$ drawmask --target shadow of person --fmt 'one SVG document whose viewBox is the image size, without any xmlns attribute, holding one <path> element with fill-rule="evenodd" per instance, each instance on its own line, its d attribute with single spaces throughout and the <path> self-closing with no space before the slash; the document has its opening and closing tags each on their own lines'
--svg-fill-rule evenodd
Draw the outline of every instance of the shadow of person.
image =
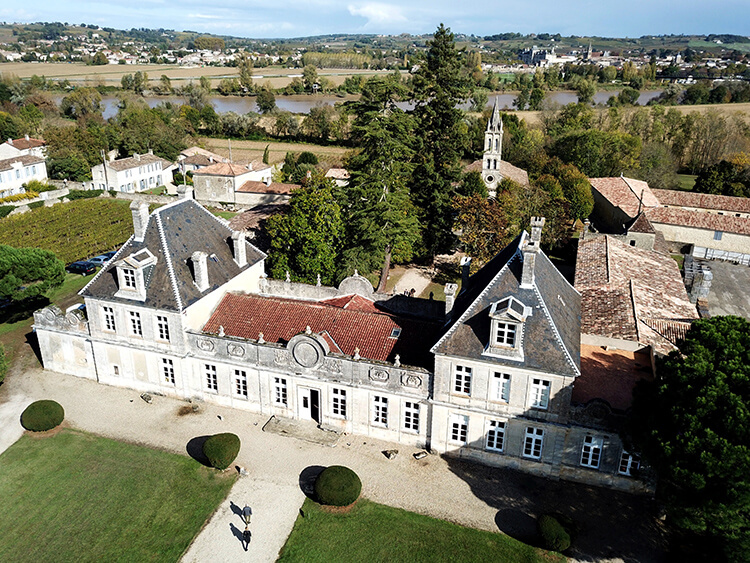
<svg viewBox="0 0 750 563">
<path fill-rule="evenodd" d="M 313 466 L 309 466 L 302 471 L 299 476 L 299 484 L 301 491 L 309 498 L 314 499 L 314 485 L 318 476 L 326 467 L 315 465 Z"/>
<path fill-rule="evenodd" d="M 238 528 L 232 523 L 229 524 L 231 530 L 233 534 L 240 542 L 244 550 L 247 551 L 247 545 L 244 538 L 243 531 Z"/>
<path fill-rule="evenodd" d="M 242 508 L 235 504 L 234 502 L 230 501 L 230 507 L 233 513 L 241 518 L 242 518 Z"/>
<path fill-rule="evenodd" d="M 212 467 L 208 459 L 203 452 L 203 447 L 206 441 L 210 436 L 206 435 L 193 438 L 187 443 L 186 448 L 188 455 L 203 465 L 208 467 Z"/>
</svg>

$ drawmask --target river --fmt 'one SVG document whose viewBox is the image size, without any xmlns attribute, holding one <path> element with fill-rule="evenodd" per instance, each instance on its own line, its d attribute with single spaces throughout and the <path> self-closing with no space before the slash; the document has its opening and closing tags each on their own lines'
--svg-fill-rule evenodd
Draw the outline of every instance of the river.
<svg viewBox="0 0 750 563">
<path fill-rule="evenodd" d="M 290 96 L 278 95 L 276 99 L 276 105 L 281 110 L 302 114 L 309 113 L 310 109 L 318 105 L 333 105 L 337 102 L 356 99 L 356 96 L 348 96 L 344 98 L 335 96 L 311 95 L 296 95 Z M 215 96 L 210 99 L 212 105 L 217 113 L 234 112 L 240 114 L 259 111 L 253 97 L 227 96 Z M 547 94 L 547 100 L 560 105 L 565 105 L 578 101 L 575 92 L 563 91 L 555 91 Z M 102 100 L 103 116 L 106 120 L 117 115 L 119 99 L 115 96 L 103 96 Z M 513 103 L 517 95 L 510 93 L 489 96 L 488 105 L 492 106 L 497 99 L 500 109 L 513 109 Z M 179 96 L 157 96 L 143 98 L 151 108 L 163 102 L 182 104 L 186 103 L 186 98 Z M 600 91 L 595 94 L 594 99 L 595 104 L 605 104 L 610 97 L 617 95 L 619 91 Z M 638 101 L 638 105 L 644 105 L 661 94 L 661 90 L 641 92 Z M 409 109 L 413 106 L 407 102 L 402 102 L 397 105 L 403 109 Z M 58 95 L 53 97 L 58 105 L 63 97 Z"/>
</svg>

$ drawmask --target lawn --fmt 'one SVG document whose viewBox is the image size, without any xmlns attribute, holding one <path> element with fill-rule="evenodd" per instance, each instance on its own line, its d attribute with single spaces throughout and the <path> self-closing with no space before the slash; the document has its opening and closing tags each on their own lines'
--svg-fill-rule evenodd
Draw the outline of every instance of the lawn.
<svg viewBox="0 0 750 563">
<path fill-rule="evenodd" d="M 678 174 L 677 178 L 680 190 L 688 191 L 692 191 L 694 187 L 697 176 L 696 175 L 682 174 Z"/>
<path fill-rule="evenodd" d="M 378 504 L 361 499 L 348 514 L 332 514 L 307 498 L 302 508 L 303 516 L 299 517 L 279 557 L 278 562 L 289 562 L 324 563 L 360 561 L 459 562 L 535 562 L 566 561 L 563 556 L 531 547 L 503 534 L 467 528 L 441 520 Z"/>
<path fill-rule="evenodd" d="M 47 561 L 108 562 L 157 561 L 174 562 L 178 560 L 209 517 L 227 495 L 235 479 L 200 465 L 190 458 L 64 429 L 53 436 L 42 437 L 27 434 L 0 456 L 0 498 L 5 499 L 0 516 L 0 561 L 26 562 Z"/>
</svg>

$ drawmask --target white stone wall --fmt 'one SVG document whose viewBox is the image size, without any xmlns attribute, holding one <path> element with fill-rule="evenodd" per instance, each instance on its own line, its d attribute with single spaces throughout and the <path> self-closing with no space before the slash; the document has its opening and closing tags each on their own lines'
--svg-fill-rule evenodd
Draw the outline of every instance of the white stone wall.
<svg viewBox="0 0 750 563">
<path fill-rule="evenodd" d="M 662 232 L 667 241 L 685 244 L 693 244 L 697 246 L 727 251 L 738 252 L 746 254 L 750 254 L 750 235 L 744 235 L 722 231 L 721 240 L 715 240 L 715 231 L 703 229 L 652 222 L 655 228 Z"/>
<path fill-rule="evenodd" d="M 43 182 L 48 178 L 47 173 L 46 164 L 42 161 L 32 164 L 24 165 L 19 161 L 11 164 L 11 170 L 0 170 L 0 197 L 4 197 L 24 193 L 23 185 L 33 180 L 37 180 Z"/>
</svg>

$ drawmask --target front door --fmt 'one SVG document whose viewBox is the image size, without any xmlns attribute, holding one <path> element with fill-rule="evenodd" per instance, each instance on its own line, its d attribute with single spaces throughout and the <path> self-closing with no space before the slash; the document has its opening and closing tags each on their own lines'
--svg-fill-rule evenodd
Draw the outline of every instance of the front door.
<svg viewBox="0 0 750 563">
<path fill-rule="evenodd" d="M 320 423 L 320 393 L 318 389 L 314 389 L 301 387 L 299 390 L 299 418 L 305 420 L 313 420 Z"/>
</svg>

